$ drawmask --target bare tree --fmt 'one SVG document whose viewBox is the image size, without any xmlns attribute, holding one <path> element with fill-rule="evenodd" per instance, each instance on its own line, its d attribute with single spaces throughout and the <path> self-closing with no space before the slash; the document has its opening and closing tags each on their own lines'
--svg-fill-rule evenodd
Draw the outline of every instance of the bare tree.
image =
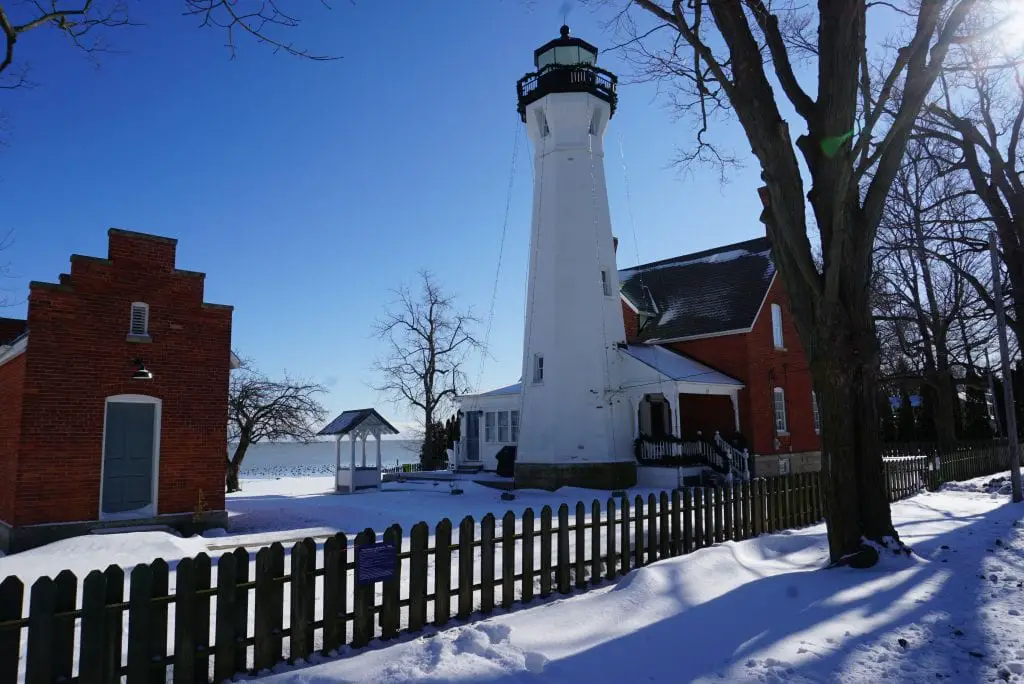
<svg viewBox="0 0 1024 684">
<path fill-rule="evenodd" d="M 10 70 L 18 53 L 16 47 L 30 32 L 49 29 L 59 31 L 75 47 L 90 55 L 107 50 L 106 36 L 110 29 L 139 25 L 132 20 L 128 0 L 32 0 L 15 3 L 0 1 L 0 30 L 3 40 L 0 62 L 0 77 L 7 77 L 0 87 L 10 88 L 25 85 L 27 81 L 24 69 L 11 77 Z M 234 57 L 238 35 L 247 36 L 270 46 L 273 50 L 312 60 L 328 60 L 334 57 L 312 53 L 287 41 L 281 33 L 300 24 L 297 18 L 282 11 L 278 0 L 181 0 L 184 15 L 197 18 L 199 26 L 225 30 L 228 52 Z"/>
<path fill-rule="evenodd" d="M 282 380 L 272 380 L 257 370 L 250 361 L 243 361 L 242 366 L 233 372 L 229 392 L 229 442 L 236 443 L 233 454 L 227 460 L 227 492 L 239 491 L 239 472 L 248 448 L 258 442 L 290 439 L 308 443 L 315 438 L 317 425 L 326 419 L 326 411 L 315 397 L 327 391 L 321 384 L 298 381 L 285 376 Z"/>
<path fill-rule="evenodd" d="M 936 94 L 916 128 L 916 134 L 929 143 L 950 174 L 963 175 L 978 201 L 973 204 L 976 220 L 986 222 L 996 229 L 1000 242 L 1002 260 L 1007 270 L 1009 285 L 1006 290 L 1010 300 L 1007 310 L 1008 324 L 1019 340 L 1024 336 L 1024 167 L 1024 145 L 1021 141 L 1024 124 L 1024 72 L 1016 60 L 1006 61 L 1000 54 L 979 46 L 958 46 L 956 67 L 941 79 Z M 977 251 L 987 250 L 987 236 L 965 236 L 964 245 Z M 986 286 L 983 296 L 989 297 Z"/>
<path fill-rule="evenodd" d="M 959 176 L 947 173 L 947 168 L 921 143 L 912 143 L 894 184 L 882 220 L 876 247 L 876 283 L 880 291 L 875 305 L 882 356 L 882 370 L 886 380 L 898 386 L 920 381 L 928 391 L 936 435 L 941 446 L 950 446 L 957 438 L 956 386 L 980 375 L 974 359 L 979 348 L 992 343 L 992 312 L 968 278 L 976 282 L 989 269 L 984 254 L 955 247 L 965 236 L 983 237 L 982 229 L 973 221 L 969 193 Z"/>
<path fill-rule="evenodd" d="M 671 38 L 662 46 L 636 31 L 637 44 L 650 46 L 644 52 L 672 65 L 673 81 L 689 92 L 703 132 L 714 108 L 731 111 L 739 121 L 762 171 L 763 220 L 772 243 L 774 260 L 789 299 L 795 323 L 808 356 L 822 411 L 827 527 L 832 561 L 873 566 L 878 554 L 865 540 L 885 545 L 897 538 L 886 494 L 879 444 L 878 395 L 879 353 L 871 307 L 873 242 L 915 121 L 942 68 L 951 43 L 965 39 L 962 24 L 980 0 L 917 0 L 871 3 L 866 0 L 821 0 L 815 9 L 803 10 L 805 21 L 786 20 L 800 13 L 795 3 L 774 3 L 763 0 L 631 0 L 630 4 L 664 26 Z M 867 7 L 906 22 L 907 39 L 880 57 L 884 70 L 868 66 Z M 776 95 L 775 80 L 805 131 L 794 141 Z M 815 65 L 816 92 L 805 89 L 793 65 L 800 58 Z M 816 264 L 809 234 L 808 208 L 820 236 L 822 261 Z M 807 27 L 817 27 L 816 39 L 807 36 Z"/>
<path fill-rule="evenodd" d="M 425 444 L 435 433 L 434 426 L 452 399 L 468 389 L 468 381 L 463 367 L 469 353 L 483 349 L 473 330 L 479 321 L 470 313 L 457 311 L 454 298 L 445 293 L 428 271 L 419 273 L 419 290 L 415 291 L 404 285 L 396 291 L 397 300 L 391 310 L 375 323 L 374 332 L 388 347 L 385 357 L 375 363 L 374 368 L 381 378 L 374 389 L 420 413 Z M 429 460 L 436 457 L 428 443 L 422 455 Z"/>
</svg>

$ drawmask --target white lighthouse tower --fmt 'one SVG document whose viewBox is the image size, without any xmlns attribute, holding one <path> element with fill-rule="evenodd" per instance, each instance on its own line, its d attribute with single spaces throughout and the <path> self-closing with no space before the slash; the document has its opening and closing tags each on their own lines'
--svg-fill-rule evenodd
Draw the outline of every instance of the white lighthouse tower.
<svg viewBox="0 0 1024 684">
<path fill-rule="evenodd" d="M 534 193 L 524 346 L 521 420 L 515 470 L 517 486 L 552 488 L 565 485 L 611 489 L 634 485 L 636 478 L 629 407 L 621 393 L 618 345 L 626 344 L 604 170 L 603 135 L 616 107 L 616 76 L 596 66 L 597 48 L 569 34 L 568 26 L 561 26 L 561 36 L 534 51 L 535 70 L 518 82 L 518 108 L 534 146 Z"/>
</svg>

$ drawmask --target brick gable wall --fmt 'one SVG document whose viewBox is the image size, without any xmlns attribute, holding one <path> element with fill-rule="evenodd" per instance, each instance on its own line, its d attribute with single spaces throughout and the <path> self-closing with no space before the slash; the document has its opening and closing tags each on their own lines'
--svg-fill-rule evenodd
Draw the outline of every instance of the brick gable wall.
<svg viewBox="0 0 1024 684">
<path fill-rule="evenodd" d="M 813 386 L 805 354 L 788 307 L 781 282 L 776 276 L 751 332 L 747 335 L 749 366 L 746 380 L 751 401 L 752 452 L 763 454 L 815 451 L 820 449 L 820 440 L 814 430 L 811 393 Z M 789 435 L 778 435 L 780 446 L 777 452 L 774 446 L 774 420 L 773 387 L 784 388 Z M 784 350 L 774 348 L 771 307 L 774 302 L 782 307 Z"/>
<path fill-rule="evenodd" d="M 223 510 L 231 324 L 231 308 L 203 304 L 204 275 L 176 270 L 174 240 L 111 230 L 108 259 L 73 256 L 70 276 L 61 276 L 61 284 L 32 283 L 29 299 L 29 349 L 25 371 L 24 415 L 18 463 L 16 525 L 93 520 L 99 511 L 105 398 L 120 394 L 142 394 L 162 399 L 158 514 L 189 512 L 195 508 L 201 490 L 207 510 Z M 148 303 L 151 343 L 127 341 L 131 302 Z M 155 378 L 150 381 L 131 381 L 134 357 L 141 357 Z"/>
<path fill-rule="evenodd" d="M 0 433 L 0 520 L 12 525 L 15 515 L 15 487 L 18 459 L 18 450 L 21 428 L 23 383 L 25 371 L 26 353 L 21 355 L 0 366 Z"/>
</svg>

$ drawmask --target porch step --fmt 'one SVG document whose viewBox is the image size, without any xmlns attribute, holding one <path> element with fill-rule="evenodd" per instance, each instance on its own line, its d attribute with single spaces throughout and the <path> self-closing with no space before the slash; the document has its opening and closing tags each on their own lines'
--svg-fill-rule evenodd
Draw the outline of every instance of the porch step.
<svg viewBox="0 0 1024 684">
<path fill-rule="evenodd" d="M 454 472 L 461 474 L 475 474 L 480 472 L 483 468 L 483 464 L 475 464 L 471 465 L 463 464 L 457 467 Z"/>
</svg>

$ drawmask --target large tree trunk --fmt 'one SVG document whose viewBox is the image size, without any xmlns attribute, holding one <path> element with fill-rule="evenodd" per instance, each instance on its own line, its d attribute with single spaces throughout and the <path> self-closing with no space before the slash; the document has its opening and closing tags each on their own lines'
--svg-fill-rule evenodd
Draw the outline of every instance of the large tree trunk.
<svg viewBox="0 0 1024 684">
<path fill-rule="evenodd" d="M 826 495 L 826 515 L 831 559 L 834 563 L 846 561 L 857 554 L 866 553 L 865 564 L 870 564 L 872 552 L 865 552 L 864 539 L 884 544 L 898 539 L 892 523 L 880 452 L 877 398 L 878 385 L 877 342 L 869 317 L 860 317 L 859 325 L 837 310 L 834 314 L 824 311 L 811 335 L 811 349 L 827 350 L 827 354 L 812 354 L 811 366 L 823 416 L 823 446 L 822 473 Z"/>
<path fill-rule="evenodd" d="M 240 467 L 244 459 L 245 454 L 249 445 L 249 441 L 243 437 L 239 442 L 232 457 L 227 460 L 226 477 L 226 488 L 228 493 L 240 491 L 239 476 Z"/>
</svg>

